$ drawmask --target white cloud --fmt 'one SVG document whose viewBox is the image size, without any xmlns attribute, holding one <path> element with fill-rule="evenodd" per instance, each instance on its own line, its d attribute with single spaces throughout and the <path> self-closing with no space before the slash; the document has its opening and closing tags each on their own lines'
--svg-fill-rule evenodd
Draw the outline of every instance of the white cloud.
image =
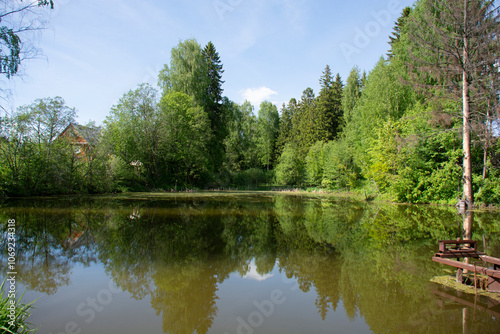
<svg viewBox="0 0 500 334">
<path fill-rule="evenodd" d="M 267 87 L 263 86 L 262 87 L 256 88 L 249 88 L 241 92 L 243 99 L 248 101 L 257 108 L 258 108 L 263 101 L 269 100 L 270 97 L 274 95 L 278 95 L 278 93 Z"/>
<path fill-rule="evenodd" d="M 250 263 L 249 267 L 250 267 L 247 273 L 241 278 L 257 281 L 264 281 L 274 276 L 274 274 L 268 274 L 262 275 L 257 272 L 257 267 L 255 263 L 255 259 Z"/>
</svg>

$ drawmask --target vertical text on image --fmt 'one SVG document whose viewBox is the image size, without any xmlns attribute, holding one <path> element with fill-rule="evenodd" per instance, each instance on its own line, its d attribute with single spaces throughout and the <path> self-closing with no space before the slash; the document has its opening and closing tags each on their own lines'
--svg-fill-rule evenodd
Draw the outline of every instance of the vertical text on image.
<svg viewBox="0 0 500 334">
<path fill-rule="evenodd" d="M 6 281 L 7 285 L 7 296 L 8 302 L 7 311 L 7 315 L 9 327 L 15 327 L 16 311 L 16 274 L 17 276 L 16 267 L 16 222 L 13 218 L 8 220 L 7 239 L 7 245 L 8 261 L 7 268 L 8 268 Z"/>
</svg>

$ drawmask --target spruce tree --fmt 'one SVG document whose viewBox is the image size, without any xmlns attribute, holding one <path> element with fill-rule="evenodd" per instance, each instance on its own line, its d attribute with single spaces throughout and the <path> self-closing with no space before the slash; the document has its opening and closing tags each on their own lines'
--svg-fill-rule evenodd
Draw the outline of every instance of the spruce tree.
<svg viewBox="0 0 500 334">
<path fill-rule="evenodd" d="M 388 58 L 390 59 L 394 56 L 394 52 L 393 48 L 396 43 L 400 40 L 403 27 L 406 25 L 407 21 L 410 16 L 413 10 L 409 7 L 407 7 L 403 10 L 402 14 L 395 23 L 394 30 L 392 34 L 392 36 L 389 36 L 390 40 L 389 44 L 391 47 L 387 54 Z"/>
<path fill-rule="evenodd" d="M 212 128 L 215 133 L 219 131 L 222 125 L 223 121 L 221 113 L 222 113 L 222 94 L 223 92 L 222 85 L 225 81 L 222 81 L 223 67 L 218 53 L 215 48 L 214 44 L 212 42 L 208 42 L 202 52 L 202 54 L 206 63 L 206 83 L 203 102 L 203 106 L 205 111 L 209 116 Z"/>
<path fill-rule="evenodd" d="M 292 120 L 294 108 L 293 107 L 296 103 L 294 103 L 295 99 L 292 99 L 289 104 L 289 106 L 283 104 L 281 111 L 279 122 L 279 131 L 278 138 L 276 144 L 276 152 L 275 159 L 278 160 L 282 153 L 286 143 L 288 143 L 291 137 L 292 133 Z"/>
<path fill-rule="evenodd" d="M 202 105 L 209 118 L 211 127 L 213 134 L 213 139 L 210 145 L 210 152 L 212 164 L 216 170 L 222 162 L 224 157 L 224 140 L 228 132 L 225 125 L 225 111 L 230 109 L 230 102 L 223 103 L 224 99 L 222 95 L 223 92 L 222 85 L 225 81 L 222 81 L 223 67 L 218 53 L 213 43 L 209 42 L 202 51 L 202 56 L 205 63 L 205 82 Z"/>
<path fill-rule="evenodd" d="M 336 138 L 340 130 L 342 121 L 342 114 L 341 97 L 343 85 L 338 73 L 334 81 L 330 67 L 327 65 L 320 80 L 321 90 L 317 98 L 316 108 L 318 132 L 316 140 L 330 141 Z"/>
<path fill-rule="evenodd" d="M 352 113 L 358 101 L 361 96 L 361 82 L 359 69 L 355 66 L 351 71 L 342 94 L 342 108 L 344 112 L 344 118 L 345 122 L 349 122 L 352 118 Z"/>
<path fill-rule="evenodd" d="M 297 106 L 297 111 L 293 116 L 292 120 L 293 128 L 293 139 L 296 141 L 299 155 L 301 159 L 305 158 L 310 147 L 313 144 L 318 140 L 320 132 L 318 124 L 320 123 L 318 116 L 317 118 L 316 100 L 314 92 L 312 88 L 307 88 L 303 93 L 300 101 Z"/>
</svg>

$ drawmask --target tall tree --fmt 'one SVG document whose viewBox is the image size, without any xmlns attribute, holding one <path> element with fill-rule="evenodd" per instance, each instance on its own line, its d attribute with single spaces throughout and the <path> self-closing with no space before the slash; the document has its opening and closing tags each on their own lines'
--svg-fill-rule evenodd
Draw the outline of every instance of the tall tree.
<svg viewBox="0 0 500 334">
<path fill-rule="evenodd" d="M 284 104 L 283 105 L 281 110 L 279 126 L 279 132 L 277 141 L 276 146 L 276 160 L 280 157 L 283 151 L 285 144 L 291 140 L 292 133 L 293 129 L 293 125 L 292 121 L 295 110 L 297 104 L 296 100 L 292 97 L 288 105 Z"/>
<path fill-rule="evenodd" d="M 171 54 L 170 65 L 165 65 L 159 75 L 159 85 L 163 90 L 163 95 L 167 95 L 171 92 L 178 92 L 186 94 L 193 97 L 196 103 L 203 105 L 207 95 L 208 78 L 207 71 L 207 63 L 202 53 L 202 49 L 199 43 L 194 39 L 189 39 L 184 41 L 180 41 L 178 45 L 171 50 Z"/>
<path fill-rule="evenodd" d="M 269 102 L 264 100 L 261 104 L 258 116 L 257 123 L 258 134 L 257 145 L 261 163 L 269 170 L 273 164 L 275 156 L 275 146 L 279 131 L 279 114 L 276 106 Z"/>
<path fill-rule="evenodd" d="M 374 140 L 378 137 L 379 129 L 382 128 L 384 123 L 390 120 L 394 121 L 400 119 L 414 102 L 414 98 L 412 90 L 409 86 L 405 86 L 399 79 L 399 71 L 389 61 L 385 60 L 381 57 L 375 68 L 371 71 L 366 81 L 366 85 L 362 89 L 362 95 L 352 111 L 348 116 L 345 125 L 344 132 L 345 138 L 350 146 L 354 148 L 355 153 L 354 155 L 356 164 L 362 168 L 365 176 L 370 177 L 367 173 L 370 163 L 370 159 L 368 153 Z"/>
<path fill-rule="evenodd" d="M 347 82 L 342 94 L 342 108 L 344 112 L 344 118 L 346 122 L 350 121 L 352 117 L 352 113 L 357 103 L 361 96 L 361 83 L 360 72 L 358 68 L 354 67 L 351 71 L 347 80 Z"/>
<path fill-rule="evenodd" d="M 202 54 L 206 63 L 207 79 L 207 83 L 205 89 L 205 94 L 203 104 L 205 110 L 209 116 L 214 132 L 217 132 L 223 123 L 221 112 L 221 106 L 223 98 L 222 95 L 223 92 L 222 85 L 225 81 L 222 81 L 222 75 L 224 72 L 220 57 L 213 43 L 209 42 L 202 51 Z"/>
<path fill-rule="evenodd" d="M 231 171 L 240 172 L 244 170 L 260 166 L 257 156 L 257 150 L 256 146 L 257 136 L 257 121 L 253 111 L 253 107 L 251 103 L 246 101 L 241 105 L 235 105 L 232 109 L 232 115 L 227 123 L 228 131 L 228 135 L 224 140 L 227 164 Z"/>
<path fill-rule="evenodd" d="M 225 126 L 227 116 L 224 112 L 232 108 L 231 103 L 228 99 L 223 98 L 222 80 L 223 68 L 219 55 L 212 42 L 209 42 L 203 50 L 195 39 L 181 41 L 171 52 L 170 65 L 166 65 L 159 75 L 159 84 L 163 91 L 163 97 L 173 92 L 179 92 L 193 97 L 193 101 L 207 114 L 210 122 L 210 127 L 206 137 L 212 138 L 207 148 L 212 170 L 217 170 L 224 160 L 224 139 L 227 135 L 227 130 Z"/>
<path fill-rule="evenodd" d="M 412 12 L 412 8 L 410 7 L 405 7 L 402 14 L 395 23 L 393 30 L 392 36 L 389 36 L 390 41 L 389 44 L 391 47 L 387 54 L 388 58 L 391 59 L 394 55 L 393 46 L 400 40 L 403 27 L 406 25 L 407 21 L 410 16 Z"/>
<path fill-rule="evenodd" d="M 210 155 L 213 167 L 220 166 L 223 160 L 224 152 L 224 140 L 227 135 L 227 130 L 225 126 L 227 117 L 225 114 L 226 111 L 232 108 L 231 102 L 226 99 L 224 103 L 222 84 L 225 82 L 222 81 L 223 67 L 218 53 L 213 43 L 209 42 L 202 51 L 202 55 L 204 59 L 206 72 L 206 83 L 204 87 L 205 91 L 202 105 L 209 118 L 212 132 L 213 132 L 212 141 L 210 144 Z"/>
<path fill-rule="evenodd" d="M 134 169 L 130 164 L 133 162 L 140 161 L 144 167 L 147 179 L 151 184 L 154 182 L 162 183 L 162 169 L 160 163 L 163 154 L 159 151 L 160 141 L 160 130 L 161 122 L 158 111 L 157 91 L 148 84 L 140 84 L 137 89 L 127 92 L 118 102 L 118 104 L 112 107 L 109 115 L 104 122 L 105 126 L 104 137 L 110 151 L 121 159 L 127 169 Z"/>
<path fill-rule="evenodd" d="M 297 145 L 296 146 L 300 156 L 300 159 L 304 159 L 309 149 L 319 138 L 319 130 L 318 126 L 319 120 L 316 111 L 316 100 L 314 92 L 312 88 L 307 88 L 303 93 L 292 119 L 293 133 L 293 138 Z"/>
<path fill-rule="evenodd" d="M 343 117 L 341 102 L 341 97 L 343 85 L 338 73 L 334 81 L 330 67 L 327 65 L 320 80 L 321 89 L 316 102 L 319 132 L 317 140 L 322 140 L 327 141 L 332 140 L 337 137 L 342 123 L 342 115 Z"/>
<path fill-rule="evenodd" d="M 366 86 L 367 82 L 367 76 L 366 71 L 363 71 L 363 73 L 361 77 L 361 89 L 364 90 L 362 89 Z"/>
<path fill-rule="evenodd" d="M 162 131 L 162 139 L 161 150 L 166 159 L 168 171 L 170 175 L 166 175 L 171 181 L 177 182 L 186 186 L 201 185 L 208 172 L 209 158 L 206 153 L 211 139 L 210 122 L 207 115 L 200 106 L 195 103 L 192 97 L 182 93 L 176 92 L 172 92 L 162 97 L 159 106 L 161 115 Z"/>
<path fill-rule="evenodd" d="M 431 84 L 433 89 L 438 89 L 441 95 L 450 98 L 459 98 L 462 102 L 462 113 L 463 125 L 462 129 L 463 145 L 463 198 L 470 209 L 474 205 L 472 175 L 471 128 L 473 114 L 480 112 L 481 99 L 484 95 L 485 80 L 489 83 L 493 80 L 498 91 L 498 73 L 491 73 L 491 69 L 497 69 L 488 65 L 497 62 L 500 52 L 500 25 L 498 8 L 493 0 L 465 0 L 461 1 L 451 0 L 427 0 L 422 2 L 417 15 L 411 20 L 410 39 L 413 43 L 411 66 L 418 68 L 418 72 L 426 74 L 418 77 L 420 84 L 424 78 L 424 86 Z"/>
<path fill-rule="evenodd" d="M 31 140 L 40 144 L 45 144 L 50 145 L 63 130 L 71 123 L 75 122 L 76 112 L 75 108 L 67 107 L 64 100 L 60 97 L 56 97 L 54 98 L 48 98 L 38 99 L 30 105 L 19 107 L 19 111 L 28 121 L 27 125 L 30 133 Z"/>
</svg>

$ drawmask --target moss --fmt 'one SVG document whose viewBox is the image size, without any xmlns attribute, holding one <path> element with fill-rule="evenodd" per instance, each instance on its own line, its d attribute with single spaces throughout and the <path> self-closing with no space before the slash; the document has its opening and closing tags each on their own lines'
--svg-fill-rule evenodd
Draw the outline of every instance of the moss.
<svg viewBox="0 0 500 334">
<path fill-rule="evenodd" d="M 473 276 L 469 277 L 473 285 L 463 284 L 456 282 L 456 278 L 452 276 L 435 276 L 430 281 L 434 283 L 440 284 L 445 286 L 468 294 L 475 295 L 475 288 L 473 284 Z M 478 285 L 477 295 L 484 296 L 495 300 L 500 302 L 500 293 L 495 293 L 486 291 L 482 289 Z M 482 275 L 477 275 L 478 278 L 486 278 L 486 276 Z"/>
</svg>

